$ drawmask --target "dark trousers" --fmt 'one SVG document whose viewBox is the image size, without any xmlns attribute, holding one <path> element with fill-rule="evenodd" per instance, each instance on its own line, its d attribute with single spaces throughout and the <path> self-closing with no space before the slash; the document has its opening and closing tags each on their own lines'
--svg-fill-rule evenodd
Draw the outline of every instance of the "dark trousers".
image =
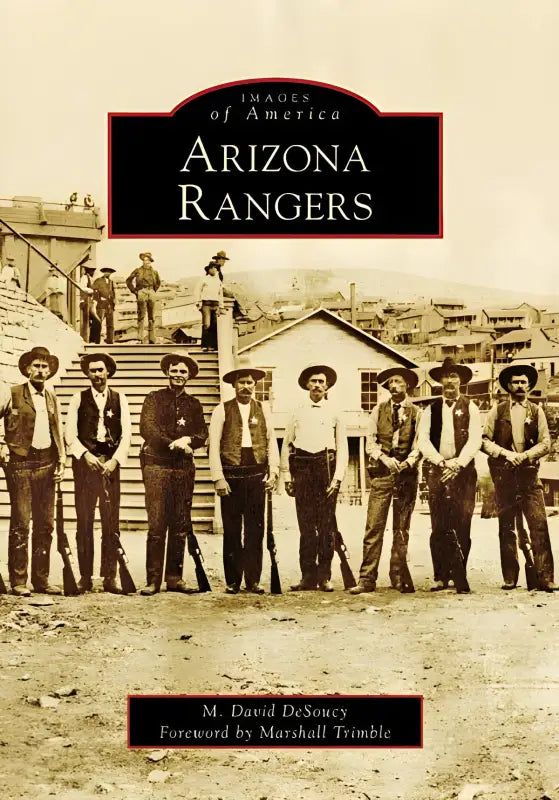
<svg viewBox="0 0 559 800">
<path fill-rule="evenodd" d="M 31 562 L 31 580 L 34 588 L 39 591 L 48 585 L 50 562 L 50 553 L 54 523 L 54 512 L 55 490 L 54 477 L 56 454 L 55 448 L 43 451 L 37 451 L 31 448 L 27 458 L 11 455 L 5 471 L 11 506 L 11 512 L 8 543 L 8 569 L 11 586 L 25 586 L 28 579 L 28 545 L 30 522 L 32 517 L 33 523 L 31 542 L 32 557 Z"/>
<path fill-rule="evenodd" d="M 229 495 L 221 497 L 221 509 L 224 533 L 223 538 L 223 559 L 226 585 L 240 585 L 244 576 L 247 588 L 259 583 L 262 570 L 264 526 L 266 465 L 255 464 L 252 448 L 243 448 L 241 454 L 241 465 L 237 467 L 224 467 L 224 473 L 231 491 Z"/>
<path fill-rule="evenodd" d="M 325 452 L 303 455 L 299 450 L 290 458 L 290 469 L 294 481 L 296 510 L 300 534 L 299 560 L 303 582 L 315 585 L 331 578 L 331 567 L 334 551 L 334 539 L 337 526 L 335 515 L 335 508 L 337 500 L 337 492 L 327 498 L 326 492 L 335 470 L 335 454 L 330 450 L 327 463 Z"/>
<path fill-rule="evenodd" d="M 106 329 L 105 342 L 112 345 L 114 338 L 114 310 L 112 305 L 108 301 L 100 300 L 97 303 L 97 314 L 99 318 L 99 335 L 104 319 L 106 322 Z"/>
<path fill-rule="evenodd" d="M 104 490 L 103 483 L 107 481 L 109 494 L 110 512 L 103 501 L 98 502 L 101 521 L 101 559 L 100 574 L 102 578 L 114 579 L 116 575 L 117 558 L 115 532 L 119 533 L 120 481 L 120 466 L 116 468 L 106 480 L 100 473 L 89 468 L 83 459 L 72 458 L 72 467 L 74 478 L 76 515 L 77 519 L 76 542 L 79 568 L 82 581 L 90 585 L 93 573 L 94 553 L 94 521 L 96 505 Z"/>
<path fill-rule="evenodd" d="M 217 349 L 217 311 L 219 305 L 217 301 L 202 301 L 201 316 L 202 314 L 202 327 L 201 346 L 205 348 Z"/>
<path fill-rule="evenodd" d="M 502 573 L 505 582 L 516 584 L 519 576 L 519 566 L 515 525 L 517 510 L 521 511 L 526 519 L 530 533 L 535 566 L 540 582 L 554 582 L 554 564 L 548 529 L 542 485 L 538 477 L 538 469 L 532 466 L 521 466 L 514 469 L 494 470 L 493 475 L 499 521 L 499 537 Z"/>
<path fill-rule="evenodd" d="M 143 477 L 145 488 L 145 501 L 148 518 L 148 528 L 146 561 L 147 583 L 154 584 L 159 588 L 163 578 L 163 566 L 165 561 L 165 581 L 176 581 L 182 578 L 186 538 L 192 527 L 191 517 L 192 499 L 194 487 L 195 467 L 193 459 L 182 459 L 180 463 L 167 465 L 153 464 L 143 464 Z M 167 543 L 166 560 L 165 549 Z"/>
<path fill-rule="evenodd" d="M 461 549 L 465 568 L 467 563 L 471 545 L 470 531 L 475 502 L 477 474 L 472 462 L 451 481 L 449 496 L 446 496 L 446 487 L 441 481 L 442 470 L 434 465 L 427 465 L 426 474 L 429 494 L 428 498 L 431 517 L 432 532 L 430 538 L 430 545 L 435 581 L 449 582 L 450 576 L 451 549 L 456 546 L 453 538 L 448 533 L 454 530 Z"/>
<path fill-rule="evenodd" d="M 389 573 L 392 586 L 396 586 L 400 581 L 400 558 L 406 558 L 408 545 L 411 517 L 416 501 L 418 482 L 417 470 L 408 468 L 397 475 L 392 475 L 384 465 L 380 464 L 374 469 L 381 474 L 372 477 L 363 547 L 363 559 L 360 571 L 360 582 L 370 588 L 375 588 L 378 575 L 378 567 L 381 555 L 384 534 L 391 501 L 393 505 L 392 515 L 393 525 L 393 534 Z"/>
</svg>

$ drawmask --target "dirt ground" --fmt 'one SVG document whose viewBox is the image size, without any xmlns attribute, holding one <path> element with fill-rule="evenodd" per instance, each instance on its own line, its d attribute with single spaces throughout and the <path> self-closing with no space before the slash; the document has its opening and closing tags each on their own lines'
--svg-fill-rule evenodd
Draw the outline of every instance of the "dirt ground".
<svg viewBox="0 0 559 800">
<path fill-rule="evenodd" d="M 298 577 L 296 532 L 291 500 L 279 496 L 274 502 L 283 596 L 224 595 L 219 536 L 199 537 L 213 590 L 212 594 L 186 596 L 163 593 L 152 598 L 90 594 L 76 598 L 53 598 L 50 606 L 8 596 L 0 597 L 0 687 L 1 691 L 0 774 L 3 798 L 84 800 L 105 795 L 116 800 L 163 800 L 167 798 L 273 800 L 315 799 L 434 800 L 485 798 L 495 800 L 559 799 L 559 671 L 556 646 L 559 627 L 559 596 L 527 591 L 501 592 L 496 520 L 474 519 L 470 572 L 471 596 L 426 592 L 430 571 L 428 515 L 415 511 L 410 548 L 410 566 L 418 592 L 404 596 L 389 589 L 386 543 L 377 593 L 353 597 L 344 592 L 338 568 L 334 568 L 335 594 L 286 592 Z M 424 747 L 420 750 L 210 750 L 130 751 L 126 745 L 126 698 L 129 693 L 418 694 L 424 695 Z M 338 519 L 349 548 L 354 571 L 358 572 L 365 509 L 339 506 Z M 124 533 L 123 539 L 138 586 L 144 579 L 145 533 Z M 556 560 L 559 555 L 559 517 L 549 519 Z M 60 558 L 52 553 L 52 579 L 60 580 Z M 194 585 L 194 567 L 189 559 L 184 576 Z M 269 579 L 269 563 L 265 558 L 264 583 Z M 4 535 L 0 552 L 7 553 Z"/>
</svg>

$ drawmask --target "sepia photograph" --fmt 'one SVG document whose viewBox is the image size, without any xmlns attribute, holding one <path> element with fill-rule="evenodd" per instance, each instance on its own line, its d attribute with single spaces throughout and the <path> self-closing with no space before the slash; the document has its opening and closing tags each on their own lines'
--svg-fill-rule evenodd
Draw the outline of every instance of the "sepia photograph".
<svg viewBox="0 0 559 800">
<path fill-rule="evenodd" d="M 559 521 L 559 248 L 556 74 L 559 9 L 549 1 L 452 4 L 406 0 L 209 3 L 163 0 L 155 7 L 124 0 L 77 6 L 68 0 L 6 1 L 3 16 L 5 66 L 0 168 L 0 737 L 4 795 L 15 800 L 238 800 L 557 800 L 558 794 L 559 669 L 557 665 Z"/>
</svg>

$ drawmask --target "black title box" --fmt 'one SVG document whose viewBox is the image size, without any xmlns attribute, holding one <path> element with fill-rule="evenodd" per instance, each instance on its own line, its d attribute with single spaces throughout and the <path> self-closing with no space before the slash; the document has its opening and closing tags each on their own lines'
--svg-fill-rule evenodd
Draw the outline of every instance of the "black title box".
<svg viewBox="0 0 559 800">
<path fill-rule="evenodd" d="M 128 746 L 132 748 L 321 748 L 422 748 L 422 696 L 284 696 L 142 696 L 134 695 L 128 697 Z"/>
</svg>

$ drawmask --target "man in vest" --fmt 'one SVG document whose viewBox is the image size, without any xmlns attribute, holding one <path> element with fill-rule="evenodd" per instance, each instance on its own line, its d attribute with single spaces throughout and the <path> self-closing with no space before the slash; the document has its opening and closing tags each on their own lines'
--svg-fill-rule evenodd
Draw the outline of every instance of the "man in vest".
<svg viewBox="0 0 559 800">
<path fill-rule="evenodd" d="M 185 386 L 188 380 L 195 378 L 199 370 L 198 363 L 185 352 L 177 352 L 163 355 L 160 365 L 169 382 L 169 387 L 149 393 L 142 407 L 139 432 L 144 440 L 140 456 L 145 490 L 145 502 L 148 518 L 147 553 L 146 561 L 147 583 L 140 593 L 150 596 L 159 592 L 164 574 L 167 591 L 191 593 L 182 577 L 186 537 L 192 527 L 191 512 L 195 475 L 194 450 L 204 446 L 207 438 L 207 428 L 201 403 L 198 399 L 186 393 Z M 164 569 L 166 540 L 167 554 Z"/>
<path fill-rule="evenodd" d="M 45 381 L 57 374 L 59 359 L 43 347 L 36 347 L 20 356 L 19 371 L 28 379 L 25 383 L 12 386 L 0 409 L 0 415 L 4 422 L 4 435 L 0 432 L 0 460 L 4 466 L 11 505 L 11 513 L 8 543 L 8 567 L 12 592 L 20 597 L 32 594 L 27 587 L 28 571 L 28 544 L 30 522 L 33 518 L 31 573 L 31 580 L 34 590 L 39 593 L 62 594 L 61 588 L 49 584 L 50 553 L 54 523 L 55 483 L 61 482 L 64 472 L 65 456 L 60 415 L 57 400 L 53 391 L 45 386 Z"/>
<path fill-rule="evenodd" d="M 93 282 L 94 299 L 96 300 L 96 310 L 99 321 L 100 328 L 106 319 L 106 327 L 105 342 L 112 345 L 114 338 L 114 319 L 115 297 L 115 287 L 110 275 L 116 272 L 112 267 L 102 267 L 100 270 L 102 275 Z"/>
<path fill-rule="evenodd" d="M 378 385 L 386 386 L 392 398 L 376 405 L 371 414 L 366 449 L 369 459 L 369 471 L 371 483 L 363 548 L 363 556 L 358 585 L 350 589 L 351 595 L 375 591 L 384 534 L 391 502 L 393 501 L 393 537 L 389 572 L 392 588 L 399 590 L 405 589 L 401 582 L 400 569 L 400 558 L 406 558 L 411 518 L 417 495 L 419 451 L 416 447 L 416 433 L 419 411 L 406 394 L 417 386 L 418 378 L 417 373 L 403 367 L 393 367 L 379 373 L 377 377 Z"/>
<path fill-rule="evenodd" d="M 73 395 L 69 404 L 66 422 L 66 441 L 72 460 L 77 525 L 76 538 L 80 576 L 79 587 L 82 592 L 91 591 L 94 559 L 94 524 L 95 510 L 99 497 L 107 488 L 110 508 L 103 502 L 99 503 L 102 533 L 101 544 L 101 573 L 104 591 L 119 594 L 116 579 L 117 558 L 115 534 L 118 530 L 120 499 L 120 467 L 126 463 L 131 437 L 131 425 L 128 404 L 125 395 L 108 387 L 108 381 L 116 371 L 116 363 L 108 353 L 92 353 L 82 357 L 80 364 L 82 371 L 90 379 L 91 387 Z"/>
<path fill-rule="evenodd" d="M 287 426 L 281 453 L 281 470 L 287 494 L 295 497 L 296 510 L 300 534 L 299 558 L 302 577 L 300 582 L 291 587 L 292 591 L 315 590 L 330 592 L 334 589 L 331 579 L 331 563 L 333 559 L 336 529 L 335 510 L 338 492 L 348 464 L 348 447 L 345 426 L 340 413 L 331 408 L 326 396 L 328 391 L 336 384 L 337 376 L 335 370 L 324 364 L 312 364 L 302 371 L 298 380 L 299 386 L 308 392 L 307 400 L 293 414 Z"/>
<path fill-rule="evenodd" d="M 234 369 L 223 376 L 223 381 L 234 386 L 235 397 L 218 405 L 213 412 L 210 425 L 209 438 L 210 474 L 221 502 L 223 526 L 223 558 L 227 594 L 238 594 L 244 576 L 246 591 L 258 594 L 265 593 L 260 584 L 263 553 L 265 490 L 275 488 L 279 471 L 279 455 L 273 426 L 269 413 L 262 404 L 253 397 L 256 383 L 266 375 L 264 371 L 253 368 L 247 358 L 239 358 Z M 244 543 L 242 534 L 244 522 Z"/>
<path fill-rule="evenodd" d="M 454 530 L 460 547 L 465 569 L 471 545 L 470 532 L 472 515 L 474 510 L 477 476 L 474 459 L 481 446 L 481 425 L 479 411 L 476 405 L 461 394 L 461 387 L 471 381 L 472 371 L 466 365 L 456 364 L 452 358 L 446 358 L 443 364 L 430 370 L 429 375 L 437 382 L 442 383 L 442 397 L 437 399 L 422 413 L 418 428 L 418 447 L 426 461 L 424 468 L 428 487 L 432 529 L 430 543 L 434 572 L 434 583 L 430 590 L 437 591 L 447 588 L 451 578 L 449 565 L 448 534 L 449 527 Z M 446 497 L 449 480 L 452 488 L 451 498 Z"/>
<path fill-rule="evenodd" d="M 528 400 L 529 393 L 537 383 L 538 373 L 534 367 L 527 365 L 512 365 L 503 369 L 499 375 L 499 381 L 502 387 L 510 396 L 505 400 L 493 406 L 487 416 L 483 439 L 483 450 L 489 455 L 489 467 L 494 482 L 498 515 L 501 564 L 504 582 L 501 589 L 508 590 L 516 588 L 519 572 L 515 521 L 518 510 L 525 516 L 528 524 L 540 589 L 550 592 L 557 588 L 554 583 L 554 566 L 546 516 L 542 484 L 538 477 L 539 460 L 550 451 L 550 437 L 546 418 L 542 408 Z"/>
<path fill-rule="evenodd" d="M 93 308 L 93 277 L 96 267 L 89 263 L 83 265 L 83 274 L 80 280 L 80 334 L 85 343 L 91 342 L 98 343 L 100 336 L 100 327 L 97 315 Z M 99 331 L 99 337 L 96 335 Z"/>
<path fill-rule="evenodd" d="M 155 344 L 155 336 L 154 319 L 156 299 L 156 294 L 161 284 L 159 273 L 153 267 L 153 257 L 150 251 L 138 254 L 143 264 L 131 273 L 126 282 L 129 291 L 136 295 L 137 301 L 138 327 L 138 335 L 140 342 L 144 343 L 144 321 L 147 309 L 149 342 Z"/>
</svg>

